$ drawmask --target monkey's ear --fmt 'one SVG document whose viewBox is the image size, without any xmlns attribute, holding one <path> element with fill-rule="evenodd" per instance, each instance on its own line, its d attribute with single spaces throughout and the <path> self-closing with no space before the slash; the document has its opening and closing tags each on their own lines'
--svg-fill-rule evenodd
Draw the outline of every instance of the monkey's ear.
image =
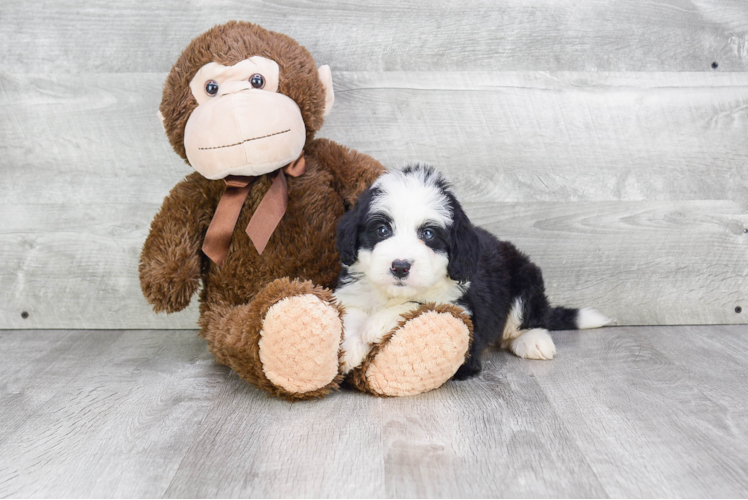
<svg viewBox="0 0 748 500">
<path fill-rule="evenodd" d="M 320 80 L 324 87 L 326 92 L 325 99 L 325 108 L 322 116 L 327 116 L 330 112 L 332 108 L 334 101 L 334 96 L 332 79 L 331 68 L 327 65 L 323 65 L 318 68 L 318 72 Z"/>
<path fill-rule="evenodd" d="M 157 115 L 163 128 L 166 130 L 164 121 L 165 119 L 162 113 L 159 108 Z"/>
</svg>

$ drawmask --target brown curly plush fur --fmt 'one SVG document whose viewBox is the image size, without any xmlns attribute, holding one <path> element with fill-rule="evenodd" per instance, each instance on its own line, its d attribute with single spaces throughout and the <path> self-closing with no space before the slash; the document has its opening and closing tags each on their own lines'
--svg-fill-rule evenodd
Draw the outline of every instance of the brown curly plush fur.
<svg viewBox="0 0 748 500">
<path fill-rule="evenodd" d="M 301 177 L 288 177 L 289 204 L 286 213 L 260 256 L 244 230 L 270 185 L 270 176 L 263 176 L 253 183 L 237 223 L 224 265 L 219 268 L 201 252 L 205 234 L 225 188 L 223 180 L 209 180 L 196 173 L 191 174 L 173 188 L 154 219 L 142 252 L 139 268 L 142 292 L 155 311 L 175 312 L 185 308 L 201 282 L 200 303 L 201 333 L 219 362 L 226 364 L 247 380 L 274 395 L 293 400 L 320 396 L 338 387 L 339 377 L 320 390 L 302 394 L 293 394 L 274 386 L 263 374 L 257 346 L 263 318 L 269 307 L 282 298 L 305 293 L 316 295 L 325 303 L 332 304 L 331 294 L 319 287 L 334 287 L 341 265 L 335 246 L 335 228 L 340 217 L 362 191 L 385 170 L 375 159 L 324 139 L 314 139 L 314 133 L 322 126 L 325 92 L 319 80 L 315 63 L 308 51 L 290 38 L 249 23 L 233 22 L 214 28 L 195 39 L 178 59 L 167 79 L 160 108 L 169 140 L 177 153 L 186 159 L 183 141 L 185 123 L 197 105 L 188 84 L 201 66 L 212 61 L 229 66 L 257 54 L 275 60 L 280 66 L 280 92 L 292 98 L 299 105 L 307 131 L 305 154 L 307 170 Z"/>
</svg>

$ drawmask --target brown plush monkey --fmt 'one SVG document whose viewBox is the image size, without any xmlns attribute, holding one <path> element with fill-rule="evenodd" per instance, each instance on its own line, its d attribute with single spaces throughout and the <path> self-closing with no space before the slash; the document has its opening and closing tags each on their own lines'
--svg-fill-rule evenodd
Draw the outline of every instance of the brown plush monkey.
<svg viewBox="0 0 748 500">
<path fill-rule="evenodd" d="M 176 312 L 186 307 L 202 281 L 200 297 L 200 332 L 218 361 L 231 367 L 246 380 L 272 394 L 290 400 L 320 397 L 337 388 L 341 382 L 339 354 L 342 335 L 341 311 L 328 288 L 334 286 L 341 266 L 335 247 L 335 224 L 356 198 L 385 169 L 374 159 L 325 139 L 314 139 L 334 101 L 330 67 L 317 68 L 311 55 L 293 39 L 249 23 L 231 22 L 215 27 L 193 40 L 176 62 L 166 80 L 159 114 L 174 150 L 196 170 L 173 188 L 155 217 L 142 252 L 139 270 L 143 293 L 156 312 Z M 404 395 L 398 384 L 406 379 L 411 394 L 431 389 L 444 383 L 445 378 L 414 384 L 398 361 L 403 355 L 419 362 L 417 352 L 409 352 L 407 345 L 387 354 L 385 344 L 376 348 L 354 378 L 354 386 L 379 395 Z M 458 312 L 440 311 L 444 327 L 468 331 Z M 435 309 L 427 306 L 408 317 L 416 325 L 419 313 Z"/>
</svg>

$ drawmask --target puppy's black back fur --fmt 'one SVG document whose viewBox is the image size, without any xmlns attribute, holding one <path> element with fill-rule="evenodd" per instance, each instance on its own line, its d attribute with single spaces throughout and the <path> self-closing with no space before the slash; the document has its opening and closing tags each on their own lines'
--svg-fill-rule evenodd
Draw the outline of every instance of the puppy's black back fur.
<svg viewBox="0 0 748 500">
<path fill-rule="evenodd" d="M 478 236 L 480 251 L 478 270 L 472 277 L 470 287 L 458 304 L 471 311 L 474 325 L 474 337 L 469 357 L 464 365 L 459 369 L 454 378 L 461 380 L 478 374 L 481 370 L 481 354 L 490 345 L 500 341 L 513 304 L 518 297 L 522 302 L 522 322 L 519 329 L 545 328 L 551 330 L 576 329 L 578 310 L 560 307 L 551 307 L 545 294 L 545 287 L 540 268 L 533 263 L 511 243 L 499 240 L 489 232 L 479 227 L 470 227 Z M 462 211 L 458 205 L 453 209 Z"/>
</svg>

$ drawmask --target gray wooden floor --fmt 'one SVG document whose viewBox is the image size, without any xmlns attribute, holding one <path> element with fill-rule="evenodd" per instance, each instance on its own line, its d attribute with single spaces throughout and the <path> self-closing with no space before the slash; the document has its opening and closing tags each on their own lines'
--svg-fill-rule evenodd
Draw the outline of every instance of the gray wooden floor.
<svg viewBox="0 0 748 500">
<path fill-rule="evenodd" d="M 591 332 L 553 332 L 559 353 L 555 362 L 523 361 L 503 352 L 490 352 L 483 375 L 415 398 L 379 399 L 346 390 L 320 401 L 291 404 L 267 397 L 215 362 L 194 331 L 0 331 L 0 497 L 285 497 L 527 497 L 748 496 L 748 325 L 686 327 L 620 327 Z"/>
</svg>

